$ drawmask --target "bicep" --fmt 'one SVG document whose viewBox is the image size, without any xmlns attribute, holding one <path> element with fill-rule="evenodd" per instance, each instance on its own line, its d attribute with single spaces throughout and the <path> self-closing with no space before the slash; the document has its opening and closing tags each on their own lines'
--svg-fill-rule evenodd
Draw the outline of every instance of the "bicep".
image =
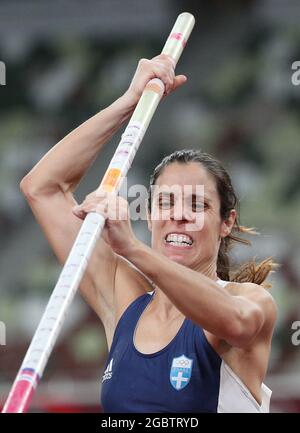
<svg viewBox="0 0 300 433">
<path fill-rule="evenodd" d="M 274 299 L 270 293 L 261 286 L 250 282 L 247 286 L 246 294 L 240 297 L 248 304 L 248 308 L 256 309 L 259 313 L 261 317 L 262 324 L 261 328 L 273 328 L 277 317 L 277 306 Z"/>
<path fill-rule="evenodd" d="M 239 323 L 238 329 L 240 335 L 240 339 L 243 345 L 253 344 L 254 340 L 262 338 L 269 338 L 272 334 L 275 324 L 277 316 L 277 308 L 273 297 L 263 288 L 255 284 L 249 283 L 243 293 L 233 297 L 238 311 Z"/>
<path fill-rule="evenodd" d="M 273 297 L 263 288 L 260 285 L 257 290 L 250 294 L 249 299 L 252 302 L 258 307 L 261 313 L 262 319 L 261 334 L 272 334 L 274 329 L 275 324 L 277 319 L 277 314 L 278 312 L 276 303 Z"/>
</svg>

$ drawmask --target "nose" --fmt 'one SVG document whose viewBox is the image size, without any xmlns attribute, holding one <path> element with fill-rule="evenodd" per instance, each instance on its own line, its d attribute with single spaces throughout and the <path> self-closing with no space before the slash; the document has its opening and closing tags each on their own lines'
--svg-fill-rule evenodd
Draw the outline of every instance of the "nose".
<svg viewBox="0 0 300 433">
<path fill-rule="evenodd" d="M 186 222 L 191 221 L 194 219 L 191 211 L 188 206 L 185 205 L 179 202 L 177 202 L 174 206 L 171 213 L 171 219 L 173 220 Z"/>
</svg>

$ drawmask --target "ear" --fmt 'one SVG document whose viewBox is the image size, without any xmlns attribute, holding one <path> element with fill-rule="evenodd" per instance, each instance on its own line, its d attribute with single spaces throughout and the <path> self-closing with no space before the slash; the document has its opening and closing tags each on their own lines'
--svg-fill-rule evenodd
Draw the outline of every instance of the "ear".
<svg viewBox="0 0 300 433">
<path fill-rule="evenodd" d="M 220 231 L 220 237 L 223 238 L 224 238 L 230 234 L 233 226 L 236 219 L 237 213 L 235 209 L 231 209 L 230 213 L 227 219 L 223 221 L 222 220 Z"/>
</svg>

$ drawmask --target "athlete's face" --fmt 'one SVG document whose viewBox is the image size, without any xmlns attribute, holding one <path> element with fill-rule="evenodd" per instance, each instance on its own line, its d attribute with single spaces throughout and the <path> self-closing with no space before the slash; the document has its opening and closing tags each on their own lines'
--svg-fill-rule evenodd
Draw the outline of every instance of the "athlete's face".
<svg viewBox="0 0 300 433">
<path fill-rule="evenodd" d="M 174 261 L 196 270 L 205 268 L 216 262 L 221 238 L 227 236 L 230 232 L 234 222 L 236 213 L 233 209 L 227 221 L 222 221 L 220 215 L 220 202 L 214 178 L 199 162 L 192 162 L 185 164 L 174 162 L 164 168 L 157 180 L 156 185 L 152 193 L 152 211 L 147 223 L 152 235 L 152 248 L 160 252 Z"/>
</svg>

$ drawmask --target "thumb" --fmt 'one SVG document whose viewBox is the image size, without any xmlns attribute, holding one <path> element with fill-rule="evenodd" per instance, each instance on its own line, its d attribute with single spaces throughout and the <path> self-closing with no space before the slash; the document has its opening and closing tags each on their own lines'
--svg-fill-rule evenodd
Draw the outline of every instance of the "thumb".
<svg viewBox="0 0 300 433">
<path fill-rule="evenodd" d="M 174 90 L 181 86 L 187 81 L 187 77 L 184 75 L 179 75 L 175 77 L 173 85 L 173 89 L 171 90 Z"/>
</svg>

